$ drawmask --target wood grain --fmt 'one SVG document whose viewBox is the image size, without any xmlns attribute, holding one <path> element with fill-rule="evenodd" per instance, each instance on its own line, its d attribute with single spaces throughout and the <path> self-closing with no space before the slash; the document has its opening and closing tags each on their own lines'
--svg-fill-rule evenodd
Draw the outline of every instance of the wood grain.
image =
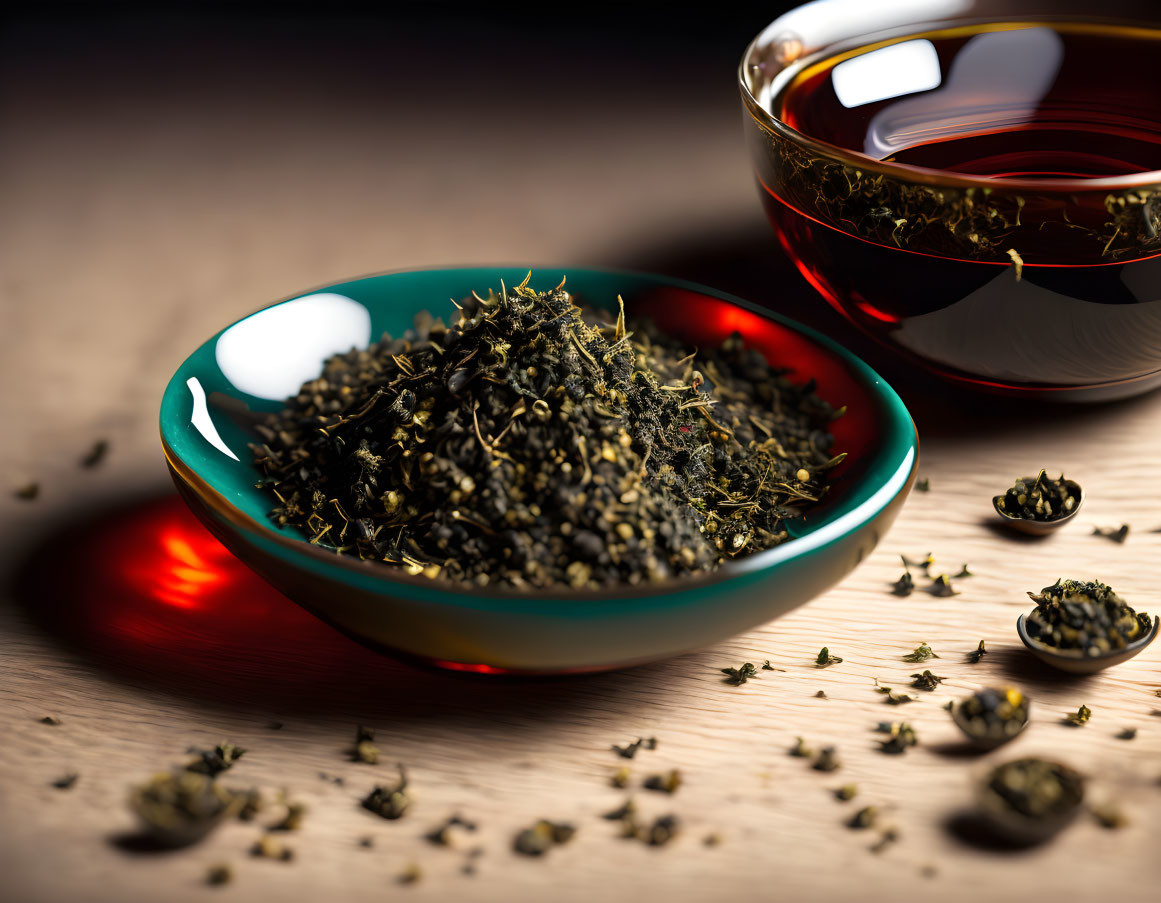
<svg viewBox="0 0 1161 903">
<path fill-rule="evenodd" d="M 0 607 L 0 873 L 8 900 L 378 899 L 386 896 L 493 901 L 747 898 L 765 900 L 1016 899 L 1155 899 L 1161 819 L 1161 650 L 1089 679 L 1047 673 L 1019 648 L 1013 624 L 1033 591 L 1064 575 L 1100 578 L 1148 611 L 1160 611 L 1157 450 L 1161 396 L 1083 410 L 967 398 L 894 365 L 841 327 L 778 256 L 752 194 L 729 77 L 659 98 L 627 79 L 615 94 L 582 95 L 567 117 L 534 118 L 519 91 L 432 117 L 438 97 L 335 96 L 309 77 L 253 82 L 231 103 L 178 79 L 150 89 L 140 70 L 85 86 L 85 71 L 61 61 L 53 79 L 9 80 L 0 112 L 19 137 L 0 144 L 2 304 L 0 473 L 13 485 L 38 478 L 45 489 L 36 503 L 0 498 L 5 586 Z M 515 260 L 638 265 L 701 278 L 817 323 L 885 368 L 916 414 L 930 493 L 915 493 L 878 551 L 839 587 L 790 615 L 722 645 L 634 671 L 573 680 L 506 682 L 424 672 L 370 654 L 252 584 L 237 604 L 265 605 L 250 647 L 205 624 L 185 659 L 156 645 L 193 632 L 179 610 L 155 614 L 159 640 L 108 646 L 115 625 L 77 600 L 97 598 L 108 567 L 73 573 L 83 559 L 60 542 L 68 528 L 89 525 L 88 543 L 109 542 L 144 510 L 179 519 L 157 445 L 154 416 L 166 377 L 190 349 L 240 313 L 309 285 L 387 268 Z M 250 749 L 229 782 L 287 794 L 309 807 L 290 865 L 248 858 L 258 827 L 231 823 L 190 851 L 146 855 L 113 842 L 134 825 L 124 802 L 129 785 L 225 737 Z M 1092 775 L 1091 798 L 1122 804 L 1131 826 L 1112 832 L 1085 818 L 1052 844 L 1018 853 L 987 846 L 959 820 L 979 769 L 1014 754 L 1051 754 Z M 992 529 L 988 499 L 1016 475 L 1043 466 L 1062 469 L 1089 492 L 1081 523 L 1043 542 L 1012 539 Z M 1015 681 L 1033 697 L 1033 725 L 1012 746 L 982 758 L 959 756 L 943 702 L 981 685 Z M 633 790 L 645 815 L 679 814 L 684 834 L 662 850 L 616 838 L 616 826 L 598 817 L 625 798 L 608 781 L 619 765 L 630 764 L 635 788 L 646 774 L 679 767 L 686 781 L 674 796 Z M 974 570 L 955 598 L 890 596 L 902 554 L 931 552 L 941 568 Z M 873 680 L 900 687 L 915 668 L 900 658 L 922 640 L 934 646 L 945 685 L 901 710 L 884 705 Z M 416 801 L 405 819 L 383 823 L 359 808 L 358 800 L 400 760 L 410 768 Z M 576 823 L 577 839 L 538 862 L 511 853 L 513 832 L 542 816 Z M 875 724 L 903 716 L 916 726 L 922 745 L 899 758 L 878 753 Z M 877 834 L 843 826 L 859 805 L 877 804 L 901 839 L 878 855 L 868 851 Z M 795 737 L 838 748 L 844 768 L 827 775 L 786 754 Z M 357 721 L 377 727 L 384 765 L 355 765 L 345 755 Z M 480 825 L 449 850 L 428 844 L 422 835 L 455 811 Z M 736 689 L 720 682 L 719 667 L 768 658 L 780 669 Z M 75 464 L 96 436 L 112 439 L 110 459 L 92 473 Z M 625 764 L 609 748 L 639 736 L 657 736 L 660 746 Z M 236 880 L 221 890 L 201 886 L 207 866 L 231 863 Z M 1089 535 L 1092 524 L 1133 525 L 1123 546 Z M 1075 730 L 1058 722 L 1084 702 L 1093 721 Z M 822 671 L 811 663 L 823 643 L 845 661 Z M 420 883 L 402 888 L 395 877 L 412 861 L 424 871 Z M 92 585 L 74 598 L 55 598 L 66 576 Z M 461 874 L 467 848 L 483 846 L 476 876 Z M 962 660 L 982 637 L 992 652 L 977 666 Z M 857 781 L 859 799 L 840 804 L 830 791 Z M 81 775 L 71 791 L 48 786 L 67 770 Z M 689 128 L 697 140 L 674 140 L 672 128 Z"/>
</svg>

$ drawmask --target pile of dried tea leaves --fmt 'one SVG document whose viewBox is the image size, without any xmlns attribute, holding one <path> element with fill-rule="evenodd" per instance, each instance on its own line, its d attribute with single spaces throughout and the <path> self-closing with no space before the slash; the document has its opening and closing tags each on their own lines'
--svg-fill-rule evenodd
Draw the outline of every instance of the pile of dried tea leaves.
<svg viewBox="0 0 1161 903">
<path fill-rule="evenodd" d="M 716 349 L 690 349 L 646 323 L 626 325 L 623 308 L 614 323 L 596 324 L 561 287 L 538 294 L 526 281 L 515 288 L 465 300 L 453 325 L 423 314 L 405 335 L 330 358 L 321 373 L 257 430 L 264 441 L 251 448 L 275 501 L 273 520 L 301 528 L 313 543 L 422 574 L 480 586 L 596 588 L 650 582 L 715 568 L 724 561 L 777 545 L 788 538 L 784 522 L 819 500 L 827 490 L 827 472 L 846 456 L 832 456 L 828 424 L 839 412 L 815 395 L 813 384 L 797 385 L 734 335 Z"/>
<path fill-rule="evenodd" d="M 1027 634 L 1036 642 L 1064 651 L 1073 651 L 1088 656 L 1097 656 L 1120 649 L 1148 635 L 1152 627 L 1152 618 L 1145 612 L 1137 612 L 1108 586 L 1097 581 L 1059 580 L 1037 594 L 1028 593 L 1037 606 L 1026 618 Z"/>
<path fill-rule="evenodd" d="M 1004 495 L 994 497 L 994 503 L 998 510 L 1009 517 L 1040 521 L 1051 521 L 1060 519 L 1073 512 L 1082 500 L 1080 486 L 1062 475 L 1056 479 L 1048 478 L 1045 471 L 1041 470 L 1037 476 L 1018 479 Z"/>
</svg>

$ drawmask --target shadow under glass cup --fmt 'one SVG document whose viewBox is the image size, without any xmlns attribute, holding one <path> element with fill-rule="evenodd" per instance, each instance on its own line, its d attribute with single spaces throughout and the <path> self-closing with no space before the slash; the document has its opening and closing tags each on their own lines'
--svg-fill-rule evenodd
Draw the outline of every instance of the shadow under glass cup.
<svg viewBox="0 0 1161 903">
<path fill-rule="evenodd" d="M 1155 64 L 1161 57 L 1161 6 L 1137 2 L 1072 2 L 1068 0 L 818 0 L 776 19 L 746 50 L 739 72 L 747 133 L 761 196 L 780 242 L 806 279 L 849 320 L 889 347 L 942 376 L 995 391 L 1071 400 L 1102 400 L 1133 395 L 1161 385 L 1161 92 L 1156 89 Z"/>
</svg>

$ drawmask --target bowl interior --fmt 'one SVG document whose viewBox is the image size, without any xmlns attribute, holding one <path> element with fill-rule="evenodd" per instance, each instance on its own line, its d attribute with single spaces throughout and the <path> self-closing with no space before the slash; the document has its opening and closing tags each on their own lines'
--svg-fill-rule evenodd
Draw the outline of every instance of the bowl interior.
<svg viewBox="0 0 1161 903">
<path fill-rule="evenodd" d="M 521 282 L 527 270 L 491 267 L 388 273 L 331 285 L 268 307 L 229 326 L 202 345 L 179 368 L 164 391 L 160 431 L 172 463 L 197 476 L 199 491 L 217 496 L 217 508 L 228 507 L 235 525 L 317 554 L 296 527 L 279 527 L 269 520 L 270 497 L 255 485 L 259 478 L 247 444 L 257 439 L 252 427 L 264 413 L 275 410 L 306 380 L 317 376 L 325 359 L 335 353 L 365 346 L 385 333 L 402 334 L 423 309 L 449 320 L 455 310 L 449 299 Z M 917 453 L 914 426 L 899 397 L 865 364 L 827 339 L 746 302 L 689 283 L 631 272 L 552 268 L 534 272 L 532 285 L 552 286 L 567 272 L 567 287 L 583 304 L 614 311 L 618 293 L 625 299 L 627 316 L 651 316 L 662 328 L 700 347 L 719 342 L 736 331 L 799 382 L 815 378 L 818 394 L 836 406 L 847 405 L 846 415 L 833 422 L 834 448 L 850 455 L 834 472 L 830 497 L 790 528 L 795 537 L 811 536 L 831 524 L 831 533 L 848 521 L 855 527 L 897 495 L 911 470 Z M 748 569 L 786 556 L 797 540 L 737 563 Z M 395 569 L 372 567 L 377 578 L 393 582 L 413 582 Z M 335 567 L 366 569 L 364 562 L 325 553 Z"/>
</svg>

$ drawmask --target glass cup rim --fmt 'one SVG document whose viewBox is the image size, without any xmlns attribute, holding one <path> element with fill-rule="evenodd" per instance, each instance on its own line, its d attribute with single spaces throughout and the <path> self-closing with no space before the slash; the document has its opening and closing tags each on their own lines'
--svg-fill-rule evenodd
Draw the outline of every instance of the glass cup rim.
<svg viewBox="0 0 1161 903">
<path fill-rule="evenodd" d="M 746 111 L 763 127 L 811 153 L 866 172 L 872 172 L 897 181 L 937 186 L 1022 192 L 1036 195 L 1120 191 L 1152 187 L 1161 188 L 1161 170 L 1150 170 L 1126 175 L 1091 178 L 1057 178 L 1039 179 L 975 176 L 950 170 L 879 160 L 869 155 L 810 136 L 788 125 L 764 106 L 750 89 L 748 72 L 759 50 L 773 42 L 780 17 L 770 23 L 746 46 L 737 69 L 738 84 Z M 992 22 L 1052 22 L 1051 17 L 989 17 L 965 18 L 960 24 L 968 25 Z M 907 33 L 902 29 L 892 29 L 886 33 L 867 32 L 868 43 Z M 1120 24 L 1143 27 L 1140 22 L 1102 19 L 1098 22 L 1110 25 Z M 837 46 L 847 43 L 836 41 L 826 46 Z M 788 66 L 796 65 L 800 60 L 794 60 Z"/>
</svg>

